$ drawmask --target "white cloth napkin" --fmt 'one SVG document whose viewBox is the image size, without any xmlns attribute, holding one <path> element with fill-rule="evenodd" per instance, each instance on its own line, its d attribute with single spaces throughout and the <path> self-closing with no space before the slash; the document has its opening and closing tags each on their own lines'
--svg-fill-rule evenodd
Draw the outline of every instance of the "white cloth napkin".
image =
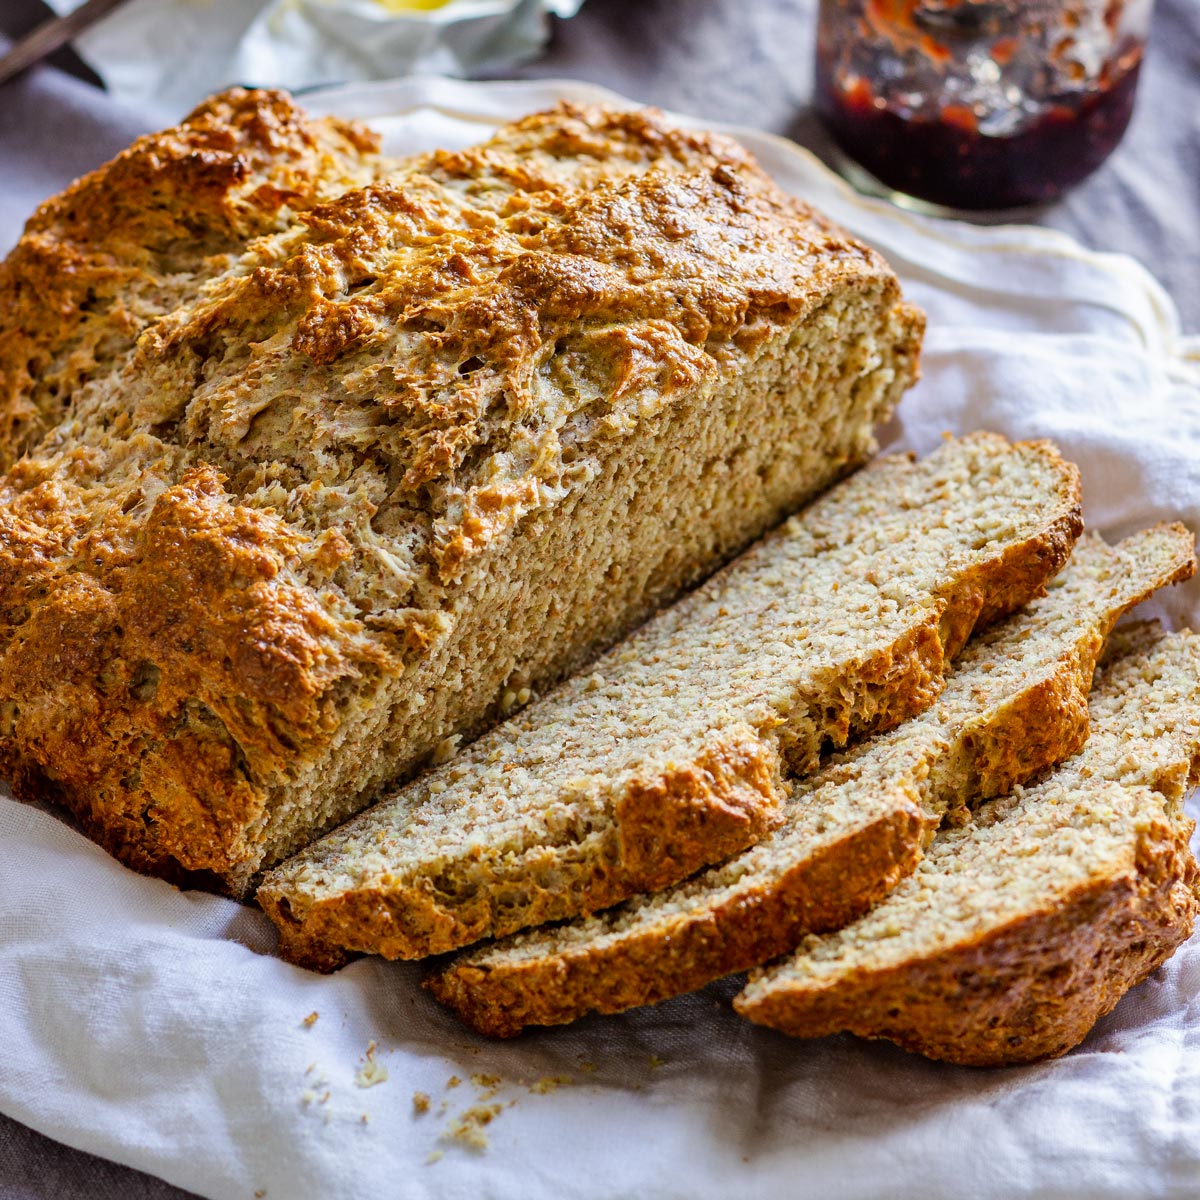
<svg viewBox="0 0 1200 1200">
<path fill-rule="evenodd" d="M 466 1033 L 418 988 L 419 968 L 363 959 L 325 979 L 272 958 L 273 932 L 261 913 L 201 893 L 186 894 L 123 869 L 53 815 L 0 798 L 0 1110 L 59 1140 L 126 1163 L 209 1197 L 333 1200 L 367 1196 L 533 1200 L 886 1197 L 1196 1197 L 1200 1192 L 1200 944 L 1194 941 L 1104 1019 L 1082 1047 L 1055 1063 L 997 1071 L 951 1068 L 843 1036 L 805 1044 L 746 1024 L 728 1010 L 733 982 L 648 1010 L 493 1044 Z M 934 224 L 855 197 L 809 156 L 781 140 L 746 133 L 744 139 L 785 186 L 812 200 L 884 251 L 930 319 L 923 378 L 885 435 L 892 446 L 930 451 L 943 432 L 992 428 L 1014 437 L 1052 436 L 1083 469 L 1089 523 L 1113 536 L 1170 517 L 1200 528 L 1200 347 L 1181 338 L 1169 299 L 1132 260 L 1089 253 L 1052 231 Z M 495 123 L 567 94 L 596 96 L 578 85 L 474 84 L 422 80 L 321 96 L 323 108 L 376 119 L 395 149 L 469 143 Z M 443 1138 L 462 1111 L 496 1104 L 484 1150 Z M 1184 585 L 1147 609 L 1173 623 L 1200 624 L 1200 585 Z M 354 1082 L 372 1042 L 387 1079 L 365 1089 Z M 426 1113 L 413 1106 L 416 1092 L 431 1097 Z"/>
</svg>

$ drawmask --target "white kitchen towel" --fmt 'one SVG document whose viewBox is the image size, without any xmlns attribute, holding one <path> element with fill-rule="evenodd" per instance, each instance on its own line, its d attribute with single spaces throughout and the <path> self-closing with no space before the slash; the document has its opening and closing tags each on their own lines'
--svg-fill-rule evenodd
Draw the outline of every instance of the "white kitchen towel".
<svg viewBox="0 0 1200 1200">
<path fill-rule="evenodd" d="M 844 1036 L 800 1043 L 735 1019 L 727 1006 L 734 982 L 648 1010 L 492 1044 L 465 1032 L 419 989 L 420 968 L 363 959 L 324 979 L 273 958 L 273 932 L 261 913 L 200 893 L 185 893 L 125 870 L 51 814 L 1 798 L 0 803 L 0 1110 L 61 1141 L 130 1164 L 211 1198 L 318 1200 L 367 1197 L 532 1200 L 780 1198 L 1191 1197 L 1200 1196 L 1200 943 L 1194 941 L 1104 1019 L 1083 1046 L 1057 1062 L 999 1071 L 952 1068 Z M 932 223 L 856 197 L 810 157 L 782 140 L 744 132 L 744 139 L 785 187 L 810 199 L 883 250 L 930 318 L 923 378 L 885 434 L 889 445 L 930 451 L 943 433 L 992 428 L 1013 437 L 1052 436 L 1083 469 L 1088 523 L 1113 536 L 1174 516 L 1200 530 L 1200 347 L 1181 336 L 1170 300 L 1133 261 L 1091 253 L 1047 230 Z M 386 132 L 391 150 L 467 144 L 498 122 L 568 95 L 587 98 L 601 93 L 570 84 L 473 84 L 421 79 L 314 96 L 310 106 L 369 118 Z M 1147 607 L 1147 612 L 1200 626 L 1200 584 L 1188 584 Z"/>
</svg>

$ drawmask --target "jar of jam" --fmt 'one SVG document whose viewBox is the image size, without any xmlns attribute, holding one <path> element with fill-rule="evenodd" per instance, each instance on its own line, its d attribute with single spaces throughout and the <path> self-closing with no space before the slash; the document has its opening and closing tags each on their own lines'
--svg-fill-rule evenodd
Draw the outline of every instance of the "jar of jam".
<svg viewBox="0 0 1200 1200">
<path fill-rule="evenodd" d="M 1051 202 L 1086 177 L 1106 159 L 1123 136 L 1131 115 L 1153 0 L 821 0 L 817 41 L 816 108 L 841 151 L 851 160 L 847 173 L 858 183 L 863 168 L 883 190 L 947 209 L 997 209 Z"/>
</svg>

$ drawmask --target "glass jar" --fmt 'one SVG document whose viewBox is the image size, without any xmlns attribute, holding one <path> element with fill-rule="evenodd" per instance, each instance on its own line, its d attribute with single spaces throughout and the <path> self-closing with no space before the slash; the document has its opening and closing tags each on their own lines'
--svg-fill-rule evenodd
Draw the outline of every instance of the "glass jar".
<svg viewBox="0 0 1200 1200">
<path fill-rule="evenodd" d="M 1119 143 L 1131 116 L 1153 0 L 821 0 L 817 41 L 816 108 L 842 152 L 889 191 L 951 209 L 998 209 L 1050 202 L 1093 172 Z"/>
</svg>

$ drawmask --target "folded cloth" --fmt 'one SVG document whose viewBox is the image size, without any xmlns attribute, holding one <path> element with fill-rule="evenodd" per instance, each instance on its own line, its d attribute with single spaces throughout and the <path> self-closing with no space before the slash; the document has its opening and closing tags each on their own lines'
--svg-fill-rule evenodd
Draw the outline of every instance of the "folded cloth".
<svg viewBox="0 0 1200 1200">
<path fill-rule="evenodd" d="M 826 1197 L 1195 1196 L 1200 1175 L 1200 943 L 1194 940 L 1104 1019 L 1083 1046 L 1059 1061 L 995 1073 L 942 1066 L 847 1037 L 797 1043 L 733 1017 L 728 982 L 654 1008 L 494 1045 L 469 1035 L 417 987 L 421 968 L 364 959 L 324 979 L 273 958 L 273 931 L 260 913 L 202 893 L 183 893 L 125 870 L 49 812 L 0 800 L 0 1110 L 61 1141 L 143 1169 L 207 1197 L 541 1197 Z M 1082 468 L 1088 521 L 1110 538 L 1176 516 L 1200 528 L 1200 345 L 1181 337 L 1171 301 L 1132 260 L 1088 253 L 1057 233 L 1017 227 L 986 229 L 927 222 L 855 197 L 808 156 L 773 138 L 747 134 L 746 141 L 779 180 L 882 249 L 930 318 L 923 378 L 885 434 L 889 447 L 930 451 L 944 432 L 991 428 L 1012 437 L 1052 437 Z M 550 102 L 555 88 L 413 80 L 393 88 L 342 92 L 318 103 L 371 116 L 398 149 L 476 140 L 491 123 Z M 1200 626 L 1200 584 L 1193 581 L 1139 613 Z"/>
</svg>

